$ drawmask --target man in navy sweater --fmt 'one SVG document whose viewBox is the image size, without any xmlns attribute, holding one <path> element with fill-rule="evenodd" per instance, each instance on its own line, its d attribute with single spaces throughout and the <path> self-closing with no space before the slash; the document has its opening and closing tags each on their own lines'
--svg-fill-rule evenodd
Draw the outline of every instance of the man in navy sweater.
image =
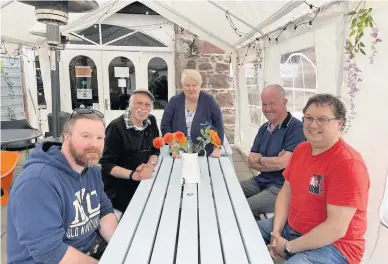
<svg viewBox="0 0 388 264">
<path fill-rule="evenodd" d="M 91 111 L 87 114 L 78 114 L 71 117 L 64 126 L 63 141 L 62 146 L 47 142 L 37 147 L 32 153 L 24 165 L 24 169 L 16 180 L 12 188 L 8 208 L 8 222 L 7 245 L 8 263 L 32 263 L 98 263 L 98 259 L 115 231 L 118 222 L 113 210 L 111 203 L 104 192 L 100 171 L 96 166 L 101 156 L 104 144 L 104 125 L 101 113 Z"/>
</svg>

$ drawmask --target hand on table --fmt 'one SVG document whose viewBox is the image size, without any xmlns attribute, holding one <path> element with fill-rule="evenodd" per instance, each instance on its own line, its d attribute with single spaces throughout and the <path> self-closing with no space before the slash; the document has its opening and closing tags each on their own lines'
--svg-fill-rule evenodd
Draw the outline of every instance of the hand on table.
<svg viewBox="0 0 388 264">
<path fill-rule="evenodd" d="M 175 158 L 181 158 L 181 157 L 180 153 L 174 152 L 172 152 L 172 157 Z"/>
<path fill-rule="evenodd" d="M 153 165 L 149 163 L 145 164 L 144 163 L 140 165 L 136 168 L 136 170 L 134 174 L 133 173 L 132 179 L 138 181 L 147 179 L 151 177 L 154 169 L 154 167 Z"/>
<path fill-rule="evenodd" d="M 221 149 L 219 148 L 214 148 L 214 149 L 210 156 L 213 157 L 217 158 L 221 156 Z"/>
</svg>

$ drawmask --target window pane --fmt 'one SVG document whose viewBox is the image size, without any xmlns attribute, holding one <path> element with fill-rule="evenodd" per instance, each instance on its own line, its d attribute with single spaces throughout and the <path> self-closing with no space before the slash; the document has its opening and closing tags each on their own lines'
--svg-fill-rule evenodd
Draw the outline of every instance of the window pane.
<svg viewBox="0 0 388 264">
<path fill-rule="evenodd" d="M 298 112 L 302 112 L 304 107 L 306 104 L 309 98 L 316 94 L 315 92 L 311 92 L 295 91 L 295 111 Z"/>
<path fill-rule="evenodd" d="M 316 94 L 317 84 L 316 86 L 317 78 L 317 73 L 315 65 L 316 59 L 314 46 L 306 49 L 296 51 L 292 53 L 288 53 L 281 56 L 280 67 L 280 73 L 283 84 L 286 91 L 286 96 L 288 100 L 288 110 L 294 114 L 300 117 L 303 109 L 308 100 L 311 96 Z"/>
<path fill-rule="evenodd" d="M 94 25 L 86 29 L 76 32 L 77 34 L 86 38 L 98 44 L 100 43 L 99 36 L 99 28 L 97 24 Z M 95 45 L 93 43 L 86 41 L 77 37 L 73 35 L 72 34 L 68 43 L 71 44 L 91 45 Z"/>
<path fill-rule="evenodd" d="M 109 72 L 109 78 L 110 100 L 110 110 L 124 110 L 128 108 L 129 99 L 131 94 L 136 88 L 135 67 L 131 60 L 125 57 L 116 57 L 110 62 L 108 70 Z"/>
<path fill-rule="evenodd" d="M 166 47 L 164 44 L 153 38 L 147 35 L 140 32 L 137 32 L 133 34 L 114 42 L 108 45 L 121 46 L 135 46 L 154 47 Z"/>
<path fill-rule="evenodd" d="M 101 24 L 102 44 L 105 44 L 113 40 L 130 33 L 134 31 L 125 27 L 117 26 L 115 25 Z M 116 45 L 118 44 L 113 44 L 112 42 L 112 45 Z"/>
<path fill-rule="evenodd" d="M 250 124 L 257 126 L 260 126 L 261 124 L 261 118 L 260 120 L 261 114 L 261 109 L 257 107 L 251 106 L 249 106 Z"/>
<path fill-rule="evenodd" d="M 155 98 L 154 109 L 164 109 L 168 101 L 168 70 L 167 63 L 163 59 L 159 58 L 152 58 L 148 65 L 148 87 L 149 91 L 153 94 Z"/>
<path fill-rule="evenodd" d="M 69 67 L 72 108 L 77 108 L 82 105 L 86 107 L 93 107 L 93 103 L 99 104 L 98 95 L 98 91 L 97 70 L 96 66 L 94 62 L 91 58 L 84 56 L 77 56 L 70 61 Z"/>
</svg>

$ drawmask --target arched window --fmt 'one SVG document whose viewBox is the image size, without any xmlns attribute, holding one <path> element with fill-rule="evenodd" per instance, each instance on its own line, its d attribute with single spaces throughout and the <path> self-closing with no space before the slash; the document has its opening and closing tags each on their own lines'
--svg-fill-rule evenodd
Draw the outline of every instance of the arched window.
<svg viewBox="0 0 388 264">
<path fill-rule="evenodd" d="M 136 88 L 135 67 L 131 60 L 125 57 L 116 57 L 110 62 L 108 70 L 109 72 L 109 80 L 110 98 L 110 102 L 111 106 L 110 110 L 124 110 L 128 108 L 129 99 L 131 94 Z"/>
<path fill-rule="evenodd" d="M 149 91 L 153 94 L 155 98 L 154 109 L 164 109 L 168 101 L 168 67 L 166 62 L 162 58 L 156 57 L 151 59 L 148 65 L 148 87 Z"/>
<path fill-rule="evenodd" d="M 309 98 L 317 93 L 317 70 L 315 64 L 316 64 L 315 47 L 304 49 L 296 52 L 285 54 L 281 56 L 280 70 L 280 74 L 288 101 L 288 110 L 296 115 L 300 115 Z"/>
<path fill-rule="evenodd" d="M 92 59 L 86 56 L 77 56 L 72 59 L 69 65 L 70 85 L 71 91 L 72 109 L 77 108 L 82 105 L 86 107 L 93 107 L 93 103 L 99 104 L 98 92 L 97 69 L 96 65 Z"/>
</svg>

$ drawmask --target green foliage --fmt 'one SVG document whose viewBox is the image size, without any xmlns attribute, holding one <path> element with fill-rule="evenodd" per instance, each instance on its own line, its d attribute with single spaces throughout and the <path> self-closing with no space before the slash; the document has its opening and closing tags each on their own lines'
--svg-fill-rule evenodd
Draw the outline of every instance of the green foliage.
<svg viewBox="0 0 388 264">
<path fill-rule="evenodd" d="M 351 54 L 349 55 L 355 56 L 356 53 L 360 53 L 366 55 L 364 49 L 365 46 L 362 40 L 364 36 L 364 30 L 368 28 L 368 27 L 373 28 L 375 23 L 373 19 L 371 13 L 373 8 L 365 9 L 365 1 L 363 4 L 363 8 L 358 9 L 360 5 L 355 10 L 348 13 L 347 15 L 350 16 L 349 23 L 351 20 L 351 25 L 349 31 L 349 36 L 347 46 L 344 48 Z"/>
</svg>

